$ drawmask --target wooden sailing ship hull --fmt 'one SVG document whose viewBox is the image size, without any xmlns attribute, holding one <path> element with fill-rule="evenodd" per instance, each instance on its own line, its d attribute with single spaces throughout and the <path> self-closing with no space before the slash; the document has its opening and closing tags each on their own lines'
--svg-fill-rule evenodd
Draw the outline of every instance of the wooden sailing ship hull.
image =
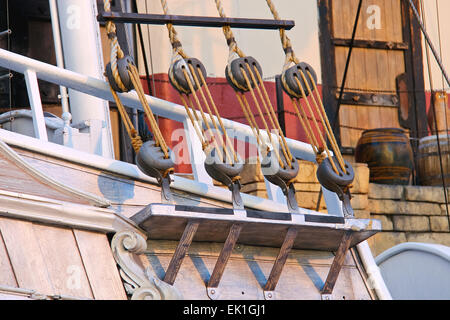
<svg viewBox="0 0 450 320">
<path fill-rule="evenodd" d="M 9 145 L 26 163 L 52 179 L 64 181 L 64 185 L 110 201 L 110 206 L 105 208 L 91 199 L 58 188 L 33 175 L 5 153 L 0 154 L 0 206 L 0 269 L 2 298 L 97 299 L 127 299 L 127 270 L 117 257 L 117 248 L 109 242 L 112 235 L 129 230 L 148 240 L 144 250 L 133 258 L 143 270 L 162 280 L 179 242 L 159 232 L 147 234 L 132 221 L 128 219 L 151 203 L 159 203 L 161 199 L 160 189 L 155 183 L 118 174 L 113 168 L 106 170 L 98 167 L 43 154 L 24 145 Z M 221 282 L 219 299 L 265 299 L 264 288 L 279 251 L 279 247 L 249 244 L 238 242 L 232 252 Z M 274 299 L 322 299 L 321 291 L 334 260 L 333 251 L 293 249 L 289 255 L 275 291 Z M 221 242 L 209 241 L 200 234 L 194 240 L 179 271 L 173 286 L 180 294 L 183 299 L 209 299 L 206 285 L 223 246 Z M 374 295 L 368 284 L 366 275 L 360 264 L 355 251 L 349 251 L 346 255 L 333 292 L 333 299 L 373 299 Z M 230 204 L 205 197 L 173 190 L 178 205 L 196 206 L 214 208 L 230 208 Z M 26 140 L 39 142 L 32 138 L 20 137 Z M 63 151 L 69 148 L 57 147 Z"/>
</svg>

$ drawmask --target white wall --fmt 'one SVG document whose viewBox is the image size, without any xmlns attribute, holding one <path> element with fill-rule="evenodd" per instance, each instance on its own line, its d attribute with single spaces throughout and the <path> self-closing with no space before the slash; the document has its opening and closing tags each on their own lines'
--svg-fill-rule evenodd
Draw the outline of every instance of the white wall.
<svg viewBox="0 0 450 320">
<path fill-rule="evenodd" d="M 303 0 L 299 1 L 285 0 L 272 0 L 281 18 L 288 20 L 295 20 L 296 26 L 287 33 L 291 39 L 294 50 L 299 59 L 312 65 L 321 79 L 318 31 L 318 9 L 316 0 Z M 210 77 L 223 77 L 228 55 L 228 48 L 221 28 L 204 28 L 175 26 L 187 55 L 200 59 L 204 64 Z M 284 54 L 277 30 L 263 30 L 233 29 L 238 45 L 247 55 L 255 57 L 262 66 L 265 79 L 271 79 L 280 72 L 284 62 Z M 168 32 L 166 26 L 143 26 L 145 43 L 148 41 L 146 30 L 150 30 L 150 35 L 154 73 L 166 73 L 169 67 L 171 55 L 171 49 L 168 37 Z M 223 0 L 223 7 L 228 17 L 273 19 L 265 0 Z M 214 0 L 168 0 L 169 13 L 179 15 L 190 15 L 219 17 Z M 147 0 L 147 13 L 162 14 L 162 8 L 159 0 Z M 140 13 L 146 13 L 145 1 L 138 1 L 138 8 Z M 148 43 L 145 50 L 149 52 Z M 138 65 L 142 66 L 142 60 Z"/>
</svg>

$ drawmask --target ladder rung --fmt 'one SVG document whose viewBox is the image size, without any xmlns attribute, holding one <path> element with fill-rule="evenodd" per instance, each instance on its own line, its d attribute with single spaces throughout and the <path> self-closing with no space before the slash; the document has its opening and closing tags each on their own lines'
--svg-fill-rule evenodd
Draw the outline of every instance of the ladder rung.
<svg viewBox="0 0 450 320">
<path fill-rule="evenodd" d="M 187 224 L 180 240 L 170 262 L 164 278 L 165 282 L 171 285 L 174 283 L 179 270 L 187 252 L 191 244 L 200 223 L 197 221 L 190 220 Z"/>
</svg>

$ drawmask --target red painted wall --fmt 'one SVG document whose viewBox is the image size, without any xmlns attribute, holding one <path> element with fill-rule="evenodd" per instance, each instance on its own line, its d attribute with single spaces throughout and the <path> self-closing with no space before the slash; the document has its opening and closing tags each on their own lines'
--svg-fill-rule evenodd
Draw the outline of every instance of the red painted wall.
<svg viewBox="0 0 450 320">
<path fill-rule="evenodd" d="M 207 78 L 207 83 L 220 114 L 224 118 L 236 121 L 241 123 L 248 124 L 235 95 L 234 91 L 228 84 L 225 78 Z M 284 99 L 286 136 L 299 141 L 308 142 L 306 133 L 303 129 L 290 99 L 284 92 Z M 177 91 L 173 88 L 169 82 L 167 74 L 155 74 L 153 79 L 150 79 L 150 83 L 153 87 L 153 80 L 155 88 L 153 95 L 159 98 L 182 105 L 182 102 Z M 188 150 L 184 139 L 181 138 L 176 141 L 172 141 L 171 137 L 174 130 L 183 128 L 182 123 L 159 117 L 159 125 L 168 145 L 172 148 L 180 142 L 184 144 L 183 151 Z M 265 82 L 265 86 L 274 108 L 277 112 L 275 82 Z M 251 96 L 248 96 L 248 100 L 251 106 L 254 115 L 260 129 L 264 128 L 263 123 L 256 108 L 252 102 Z M 189 163 L 176 166 L 176 172 L 191 172 Z M 251 156 L 256 154 L 256 150 L 252 147 L 248 147 L 245 155 L 240 155 L 246 157 Z M 141 80 L 145 91 L 148 93 L 147 82 L 144 76 Z M 322 94 L 322 86 L 317 86 L 321 96 Z M 311 119 L 310 120 L 311 126 L 315 127 Z M 323 130 L 322 128 L 319 123 L 319 127 Z M 181 156 L 185 156 L 183 152 Z"/>
</svg>

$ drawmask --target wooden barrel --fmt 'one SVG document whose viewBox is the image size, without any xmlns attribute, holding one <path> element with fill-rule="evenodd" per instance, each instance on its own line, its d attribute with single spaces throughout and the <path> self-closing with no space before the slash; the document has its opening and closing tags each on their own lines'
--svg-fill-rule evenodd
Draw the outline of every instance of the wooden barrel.
<svg viewBox="0 0 450 320">
<path fill-rule="evenodd" d="M 367 163 L 370 170 L 370 182 L 384 184 L 397 184 L 404 185 L 409 183 L 413 167 L 413 156 L 411 146 L 408 138 L 403 129 L 397 128 L 382 128 L 378 129 L 373 129 L 364 131 L 357 144 L 355 152 L 355 158 L 356 162 Z"/>
<path fill-rule="evenodd" d="M 422 138 L 419 142 L 418 166 L 420 181 L 422 185 L 433 186 L 438 186 L 442 185 L 442 179 L 438 147 L 437 135 L 435 135 Z M 449 136 L 445 135 L 439 135 L 439 140 L 441 151 L 443 168 L 446 185 L 450 184 L 450 157 Z"/>
</svg>

